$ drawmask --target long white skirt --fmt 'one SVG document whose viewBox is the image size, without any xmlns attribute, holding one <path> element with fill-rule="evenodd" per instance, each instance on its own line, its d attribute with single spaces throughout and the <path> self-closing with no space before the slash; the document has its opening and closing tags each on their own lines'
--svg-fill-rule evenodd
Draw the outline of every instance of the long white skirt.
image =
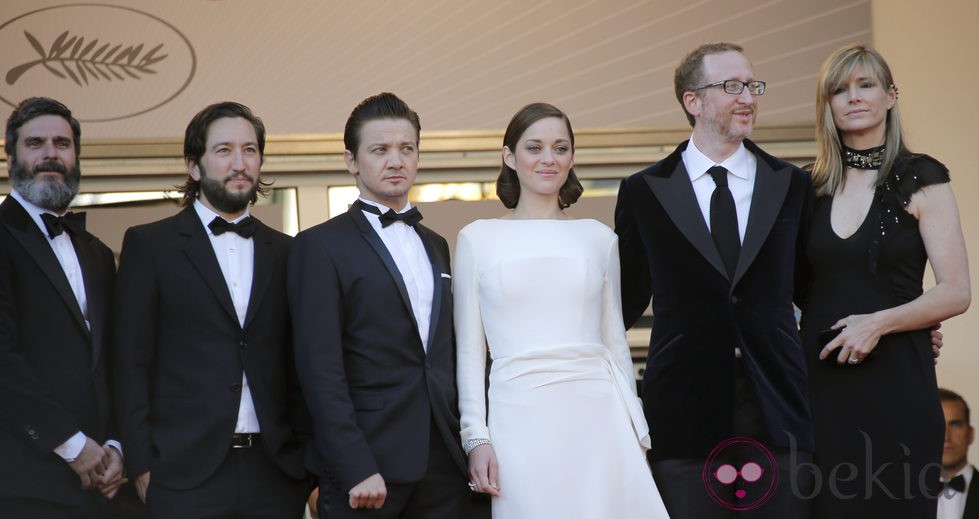
<svg viewBox="0 0 979 519">
<path fill-rule="evenodd" d="M 499 464 L 500 497 L 494 498 L 492 506 L 494 519 L 521 519 L 571 518 L 592 519 L 664 518 L 668 516 L 650 471 L 644 451 L 648 446 L 648 431 L 638 399 L 626 384 L 635 384 L 616 369 L 606 349 L 600 345 L 576 345 L 494 360 L 490 376 L 488 425 Z"/>
</svg>

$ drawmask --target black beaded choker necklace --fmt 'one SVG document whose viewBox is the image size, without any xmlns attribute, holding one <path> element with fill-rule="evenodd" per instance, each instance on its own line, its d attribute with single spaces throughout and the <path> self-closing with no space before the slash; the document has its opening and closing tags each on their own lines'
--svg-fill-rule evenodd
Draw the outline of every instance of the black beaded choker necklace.
<svg viewBox="0 0 979 519">
<path fill-rule="evenodd" d="M 851 168 L 867 170 L 875 170 L 880 168 L 883 162 L 885 149 L 884 145 L 863 150 L 854 150 L 848 147 L 844 146 L 844 160 L 847 166 Z"/>
</svg>

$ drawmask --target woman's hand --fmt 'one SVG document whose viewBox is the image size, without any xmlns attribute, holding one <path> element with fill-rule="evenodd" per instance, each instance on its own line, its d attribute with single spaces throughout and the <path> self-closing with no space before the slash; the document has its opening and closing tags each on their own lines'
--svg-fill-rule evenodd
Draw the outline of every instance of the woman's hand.
<svg viewBox="0 0 979 519">
<path fill-rule="evenodd" d="M 499 496 L 498 465 L 496 456 L 491 444 L 487 443 L 475 447 L 469 454 L 469 468 L 470 486 L 474 491 L 488 494 L 492 496 Z"/>
<path fill-rule="evenodd" d="M 842 329 L 839 335 L 827 344 L 821 351 L 819 355 L 820 361 L 828 358 L 836 349 L 840 350 L 837 357 L 838 364 L 858 364 L 864 360 L 877 345 L 882 334 L 881 329 L 877 324 L 873 314 L 865 314 L 861 315 L 851 315 L 836 322 L 830 329 Z"/>
</svg>

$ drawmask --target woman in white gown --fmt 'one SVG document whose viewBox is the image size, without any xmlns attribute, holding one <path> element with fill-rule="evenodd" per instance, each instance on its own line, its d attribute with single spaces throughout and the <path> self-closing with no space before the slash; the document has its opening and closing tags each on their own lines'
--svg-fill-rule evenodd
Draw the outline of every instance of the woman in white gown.
<svg viewBox="0 0 979 519">
<path fill-rule="evenodd" d="M 551 105 L 539 103 L 526 106 L 513 117 L 504 135 L 503 164 L 496 189 L 506 207 L 514 210 L 500 219 L 475 221 L 459 232 L 454 265 L 455 322 L 458 347 L 458 376 L 462 440 L 469 457 L 471 487 L 491 495 L 494 519 L 541 518 L 647 519 L 668 517 L 644 455 L 650 444 L 647 425 L 636 393 L 632 364 L 621 315 L 619 265 L 616 235 L 597 220 L 573 220 L 563 211 L 581 195 L 582 188 L 573 171 L 574 137 L 567 115 Z M 487 404 L 485 380 L 487 345 L 492 360 Z"/>
</svg>

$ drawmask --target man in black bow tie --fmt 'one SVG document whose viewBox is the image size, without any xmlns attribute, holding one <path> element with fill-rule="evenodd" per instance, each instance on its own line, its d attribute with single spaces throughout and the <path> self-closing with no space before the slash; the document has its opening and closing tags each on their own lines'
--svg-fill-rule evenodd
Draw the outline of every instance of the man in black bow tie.
<svg viewBox="0 0 979 519">
<path fill-rule="evenodd" d="M 968 451 L 974 440 L 975 431 L 970 422 L 970 410 L 963 397 L 952 391 L 945 389 L 939 389 L 940 396 L 946 423 L 945 439 L 942 460 L 942 492 L 938 499 L 938 519 L 979 519 L 979 486 L 976 481 L 979 473 L 968 461 Z"/>
<path fill-rule="evenodd" d="M 161 221 L 131 228 L 126 233 L 121 254 L 116 305 L 118 395 L 123 437 L 127 445 L 127 466 L 151 518 L 237 517 L 300 518 L 308 489 L 303 461 L 304 444 L 310 433 L 308 416 L 297 384 L 289 334 L 285 276 L 289 237 L 264 225 L 249 214 L 248 207 L 269 189 L 260 172 L 264 154 L 265 130 L 261 120 L 242 104 L 226 102 L 209 106 L 195 116 L 186 129 L 183 153 L 189 176 L 182 187 L 184 210 Z"/>
<path fill-rule="evenodd" d="M 115 503 L 110 501 L 122 483 L 123 471 L 122 450 L 112 427 L 110 383 L 107 374 L 109 304 L 114 276 L 113 253 L 98 239 L 84 230 L 84 214 L 65 212 L 79 190 L 80 125 L 66 106 L 50 98 L 29 98 L 18 105 L 7 121 L 5 148 L 13 191 L 0 205 L 0 461 L 0 515 L 7 517 L 103 517 L 116 514 Z"/>
<path fill-rule="evenodd" d="M 365 99 L 351 114 L 344 131 L 345 161 L 360 190 L 360 197 L 349 211 L 297 235 L 291 252 L 288 285 L 299 374 L 314 419 L 315 469 L 320 475 L 319 515 L 330 519 L 364 517 L 459 517 L 467 494 L 464 459 L 459 437 L 448 247 L 444 239 L 418 222 L 420 216 L 407 199 L 417 174 L 420 123 L 417 114 L 395 95 L 386 93 Z"/>
</svg>

